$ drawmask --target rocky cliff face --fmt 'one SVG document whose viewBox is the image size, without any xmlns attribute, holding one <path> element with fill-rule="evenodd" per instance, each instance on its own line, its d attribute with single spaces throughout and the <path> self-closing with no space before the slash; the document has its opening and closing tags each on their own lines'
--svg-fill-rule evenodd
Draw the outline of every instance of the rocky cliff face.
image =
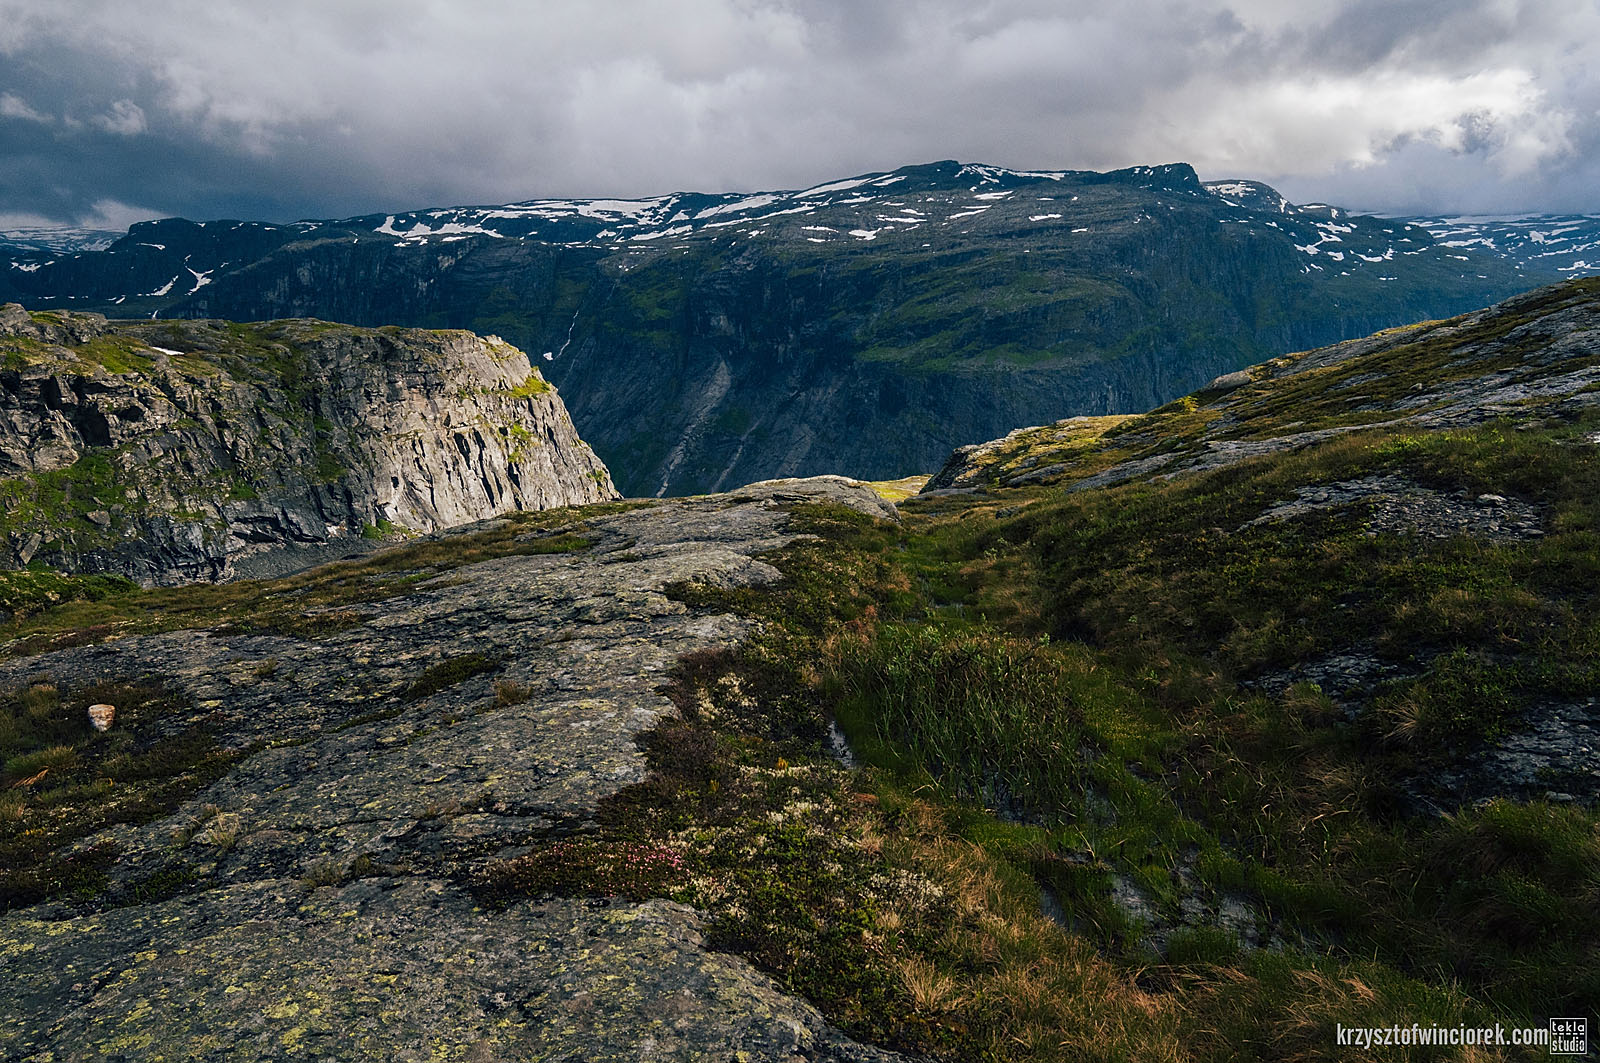
<svg viewBox="0 0 1600 1063">
<path fill-rule="evenodd" d="M 559 397 L 515 346 L 464 332 L 353 328 L 300 319 L 245 326 L 222 322 L 110 322 L 96 314 L 35 313 L 11 303 L 0 309 L 0 522 L 14 564 L 39 560 L 67 570 L 118 573 L 147 584 L 227 579 L 241 560 L 281 549 L 319 550 L 405 531 L 428 532 L 502 513 L 606 500 L 617 496 L 606 468 L 578 437 Z"/>
</svg>

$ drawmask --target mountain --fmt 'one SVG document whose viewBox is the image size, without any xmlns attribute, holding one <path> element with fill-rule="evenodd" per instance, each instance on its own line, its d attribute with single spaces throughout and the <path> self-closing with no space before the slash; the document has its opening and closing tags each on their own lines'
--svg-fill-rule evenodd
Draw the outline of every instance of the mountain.
<svg viewBox="0 0 1600 1063">
<path fill-rule="evenodd" d="M 14 227 L 0 231 L 0 253 L 12 262 L 47 261 L 57 255 L 105 250 L 127 235 L 120 231 L 65 226 L 35 226 L 31 227 Z M 20 269 L 26 273 L 27 268 L 25 264 Z"/>
<path fill-rule="evenodd" d="M 541 359 L 549 379 L 573 397 L 573 419 L 632 496 L 708 491 L 766 477 L 842 471 L 868 478 L 896 477 L 934 466 L 951 447 L 1066 414 L 1142 411 L 1244 364 L 1426 317 L 1448 316 L 1560 277 L 1555 260 L 1506 258 L 1499 245 L 1447 246 L 1417 224 L 1289 203 L 1267 186 L 1245 181 L 1201 183 L 1186 164 L 1098 172 L 1034 172 L 943 162 L 835 181 L 800 191 L 713 195 L 684 193 L 639 200 L 538 200 L 504 206 L 439 209 L 280 225 L 234 221 L 141 223 L 104 252 L 19 255 L 0 265 L 0 297 L 39 307 L 73 307 L 120 315 L 254 320 L 305 316 L 372 326 L 392 323 L 496 333 Z"/>
<path fill-rule="evenodd" d="M 1351 1031 L 1539 1030 L 1600 1000 L 1600 642 L 1594 601 L 1600 542 L 1600 278 L 1537 290 L 1472 313 L 1266 360 L 1147 413 L 1070 418 L 958 451 L 922 493 L 895 506 L 843 477 L 768 482 L 720 495 L 518 513 L 280 579 L 156 589 L 40 571 L 6 572 L 0 644 L 0 879 L 0 1056 L 260 1059 L 493 1058 L 733 1060 L 1344 1059 Z M 1482 1059 L 1481 1046 L 1444 1046 L 1441 1058 Z M 110 704 L 112 726 L 93 730 L 87 707 Z M 260 327 L 291 339 L 307 324 Z"/>
<path fill-rule="evenodd" d="M 1470 252 L 1487 251 L 1520 265 L 1533 273 L 1552 271 L 1569 276 L 1592 275 L 1600 271 L 1600 215 L 1523 215 L 1508 217 L 1469 216 L 1403 219 L 1409 223 L 1425 228 L 1443 248 L 1456 248 L 1466 262 Z"/>
<path fill-rule="evenodd" d="M 399 329 L 372 330 L 304 320 L 246 326 L 214 321 L 110 322 L 95 313 L 27 310 L 9 303 L 0 308 L 0 531 L 13 562 L 119 575 L 149 584 L 222 579 L 354 552 L 387 535 L 431 532 L 510 512 L 599 501 L 616 496 L 605 468 L 575 433 L 559 397 L 518 350 L 496 337 Z"/>
</svg>

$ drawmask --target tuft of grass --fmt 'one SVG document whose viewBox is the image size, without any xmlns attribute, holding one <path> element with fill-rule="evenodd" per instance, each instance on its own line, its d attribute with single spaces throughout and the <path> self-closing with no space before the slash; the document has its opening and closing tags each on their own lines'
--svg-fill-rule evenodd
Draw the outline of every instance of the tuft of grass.
<svg viewBox="0 0 1600 1063">
<path fill-rule="evenodd" d="M 495 705 L 502 708 L 524 703 L 528 700 L 531 694 L 530 687 L 526 684 L 512 680 L 503 679 L 494 681 L 493 687 L 495 695 Z"/>
<path fill-rule="evenodd" d="M 998 808 L 1040 812 L 1040 804 L 1083 783 L 1081 744 L 1087 740 L 1076 689 L 1089 673 L 1044 644 L 987 633 L 951 633 L 927 626 L 884 625 L 872 639 L 842 643 L 840 671 L 844 700 L 838 711 L 859 739 L 867 730 L 876 746 L 895 748 L 914 763 L 929 766 L 950 792 Z"/>
<path fill-rule="evenodd" d="M 402 696 L 406 701 L 420 700 L 454 686 L 475 676 L 494 671 L 500 667 L 503 660 L 474 652 L 446 659 L 428 668 L 409 685 Z"/>
<path fill-rule="evenodd" d="M 536 368 L 529 375 L 523 382 L 500 393 L 510 398 L 516 399 L 527 398 L 548 394 L 554 389 L 542 377 Z"/>
</svg>

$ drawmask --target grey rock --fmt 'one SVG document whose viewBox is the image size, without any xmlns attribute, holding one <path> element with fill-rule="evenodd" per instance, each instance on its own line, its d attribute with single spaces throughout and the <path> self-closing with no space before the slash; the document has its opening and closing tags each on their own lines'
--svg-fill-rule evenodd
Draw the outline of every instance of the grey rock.
<svg viewBox="0 0 1600 1063">
<path fill-rule="evenodd" d="M 729 492 L 729 497 L 736 500 L 761 499 L 775 504 L 791 502 L 833 502 L 883 520 L 899 521 L 898 509 L 862 482 L 838 475 L 822 475 L 808 478 L 790 478 L 759 481 Z"/>
<path fill-rule="evenodd" d="M 901 1057 L 850 1040 L 742 960 L 707 949 L 696 913 L 668 901 L 531 901 L 485 910 L 463 887 L 483 861 L 586 830 L 601 800 L 646 776 L 639 735 L 677 710 L 660 690 L 673 663 L 692 651 L 735 646 L 751 630 L 748 619 L 692 612 L 663 592 L 672 583 L 756 585 L 778 574 L 758 556 L 796 540 L 785 504 L 825 497 L 881 513 L 867 489 L 829 480 L 763 485 L 732 495 L 648 503 L 619 512 L 574 516 L 592 547 L 577 553 L 509 556 L 457 568 L 379 604 L 357 607 L 363 623 L 317 640 L 204 631 L 138 635 L 0 663 L 0 685 L 17 686 L 44 672 L 65 688 L 108 678 L 158 675 L 191 711 L 139 726 L 138 741 L 153 741 L 203 720 L 240 759 L 224 777 L 161 820 L 112 828 L 82 843 L 117 847 L 106 901 L 88 912 L 46 904 L 1 916 L 0 1058 L 21 1060 L 114 1058 L 263 1059 L 833 1060 L 884 1063 Z M 430 666 L 468 652 L 499 662 L 491 670 L 419 699 L 403 693 Z M 137 884 L 186 868 L 196 881 L 177 899 L 142 904 Z M 527 699 L 503 705 L 494 684 L 516 683 Z"/>
<path fill-rule="evenodd" d="M 188 899 L 112 911 L 78 921 L 64 934 L 59 924 L 27 918 L 8 921 L 9 945 L 29 945 L 8 968 L 8 987 L 0 1011 L 0 1037 L 14 1060 L 152 1058 L 243 1061 L 299 1058 L 340 1060 L 523 1059 L 584 1061 L 893 1060 L 899 1056 L 849 1042 L 808 1005 L 784 994 L 768 979 L 737 958 L 705 950 L 694 912 L 664 901 L 594 907 L 579 901 L 526 902 L 493 914 L 480 908 L 458 887 L 444 880 L 374 878 L 311 892 L 295 881 L 271 880 L 239 885 Z"/>
<path fill-rule="evenodd" d="M 577 436 L 559 396 L 545 384 L 522 352 L 494 337 L 481 338 L 466 332 L 354 328 L 301 320 L 236 327 L 217 322 L 109 322 L 97 315 L 58 313 L 37 321 L 13 304 L 0 321 L 0 344 L 10 338 L 24 364 L 5 371 L 0 396 L 0 476 L 22 481 L 99 456 L 108 464 L 113 498 L 71 498 L 60 512 L 39 512 L 8 528 L 20 564 L 37 556 L 64 570 L 114 572 L 147 584 L 228 579 L 240 561 L 263 552 L 347 542 L 380 527 L 427 533 L 501 513 L 587 503 L 617 497 L 605 466 Z M 121 346 L 136 369 L 112 371 L 83 342 L 95 338 Z"/>
<path fill-rule="evenodd" d="M 1442 539 L 1463 536 L 1502 541 L 1528 540 L 1542 535 L 1546 515 L 1540 507 L 1490 494 L 1469 497 L 1465 492 L 1445 493 L 1393 475 L 1375 475 L 1352 480 L 1297 488 L 1296 498 L 1271 507 L 1243 527 L 1293 519 L 1348 507 L 1360 507 L 1371 531 Z"/>
<path fill-rule="evenodd" d="M 1250 384 L 1253 378 L 1249 370 L 1240 370 L 1216 377 L 1206 386 L 1206 390 L 1230 391 Z"/>
</svg>

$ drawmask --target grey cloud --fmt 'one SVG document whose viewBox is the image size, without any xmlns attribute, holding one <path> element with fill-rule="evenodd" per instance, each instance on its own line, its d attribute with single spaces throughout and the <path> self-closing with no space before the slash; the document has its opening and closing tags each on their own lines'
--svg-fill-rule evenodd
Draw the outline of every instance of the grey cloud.
<svg viewBox="0 0 1600 1063">
<path fill-rule="evenodd" d="M 18 119 L 45 124 L 51 123 L 54 118 L 34 110 L 23 98 L 8 92 L 0 94 L 0 118 Z"/>
<path fill-rule="evenodd" d="M 1190 159 L 1208 176 L 1276 179 L 1295 195 L 1391 209 L 1597 209 L 1583 186 L 1596 168 L 1600 97 L 1588 71 L 1600 55 L 1600 14 L 1558 1 L 1357 0 L 1289 5 L 1273 0 L 1087 0 L 1069 5 L 1041 0 L 858 2 L 854 0 L 725 0 L 434 4 L 419 0 L 185 4 L 0 0 L 0 211 L 78 220 L 109 200 L 182 215 L 293 218 L 560 195 L 642 195 L 677 189 L 793 187 L 858 172 L 947 157 L 1026 167 L 1104 167 Z"/>
<path fill-rule="evenodd" d="M 146 131 L 145 113 L 141 107 L 129 99 L 121 99 L 113 102 L 107 112 L 92 117 L 91 122 L 104 131 L 123 136 L 134 136 Z"/>
</svg>

